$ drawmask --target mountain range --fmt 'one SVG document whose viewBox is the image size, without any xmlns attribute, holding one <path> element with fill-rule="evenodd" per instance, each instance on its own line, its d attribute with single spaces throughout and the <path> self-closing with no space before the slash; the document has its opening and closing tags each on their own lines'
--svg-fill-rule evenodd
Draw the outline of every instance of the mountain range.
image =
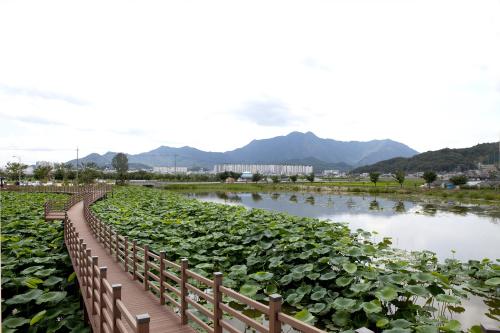
<svg viewBox="0 0 500 333">
<path fill-rule="evenodd" d="M 131 168 L 135 167 L 173 166 L 175 162 L 177 166 L 196 167 L 211 169 L 215 164 L 230 163 L 275 164 L 293 164 L 312 165 L 317 173 L 326 169 L 335 169 L 346 170 L 396 157 L 412 157 L 418 152 L 404 144 L 389 139 L 365 141 L 342 141 L 320 138 L 311 132 L 292 132 L 285 136 L 279 136 L 267 139 L 255 140 L 240 148 L 225 152 L 209 152 L 186 146 L 178 148 L 162 146 L 147 152 L 136 154 L 127 154 Z M 108 152 L 102 155 L 93 153 L 81 159 L 79 163 L 86 163 L 93 162 L 100 166 L 109 166 L 116 152 Z M 76 166 L 76 159 L 68 162 Z"/>
<path fill-rule="evenodd" d="M 398 170 L 409 172 L 427 171 L 446 172 L 463 171 L 478 168 L 478 163 L 487 164 L 494 164 L 498 162 L 499 150 L 499 142 L 493 143 L 483 143 L 467 148 L 460 148 L 454 149 L 446 148 L 434 151 L 430 151 L 415 155 L 409 158 L 399 157 L 378 162 L 371 165 L 363 166 L 352 170 L 353 173 L 378 172 L 387 173 L 392 173 Z"/>
</svg>

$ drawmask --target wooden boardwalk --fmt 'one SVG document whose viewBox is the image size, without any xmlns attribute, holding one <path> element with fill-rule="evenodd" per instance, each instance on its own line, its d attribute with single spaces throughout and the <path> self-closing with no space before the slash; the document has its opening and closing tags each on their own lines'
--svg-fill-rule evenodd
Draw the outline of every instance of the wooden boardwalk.
<svg viewBox="0 0 500 333">
<path fill-rule="evenodd" d="M 84 217 L 83 210 L 84 206 L 83 201 L 76 204 L 67 211 L 68 217 L 72 222 L 80 238 L 83 239 L 87 249 L 91 250 L 92 256 L 98 256 L 99 266 L 107 266 L 107 279 L 114 284 L 122 284 L 121 299 L 133 316 L 148 313 L 150 317 L 150 332 L 195 333 L 194 329 L 187 325 L 181 325 L 181 321 L 179 316 L 173 313 L 165 306 L 160 305 L 157 297 L 148 292 L 145 292 L 143 286 L 135 280 L 126 272 L 122 268 L 94 236 L 87 222 Z M 90 318 L 93 327 L 99 327 L 96 314 Z M 90 308 L 92 304 L 86 300 L 87 313 L 91 313 Z"/>
</svg>

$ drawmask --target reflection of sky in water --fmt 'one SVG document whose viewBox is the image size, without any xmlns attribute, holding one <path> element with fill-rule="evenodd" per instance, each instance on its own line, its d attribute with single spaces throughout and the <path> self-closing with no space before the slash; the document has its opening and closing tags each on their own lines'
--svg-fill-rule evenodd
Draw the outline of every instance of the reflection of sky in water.
<svg viewBox="0 0 500 333">
<path fill-rule="evenodd" d="M 348 223 L 352 230 L 359 228 L 369 231 L 375 231 L 379 233 L 373 236 L 373 240 L 378 241 L 385 237 L 392 237 L 393 246 L 408 250 L 429 250 L 435 252 L 441 260 L 452 256 L 461 260 L 489 258 L 493 259 L 500 258 L 500 207 L 492 207 L 488 208 L 471 205 L 461 205 L 451 202 L 433 204 L 407 200 L 366 196 L 325 194 L 295 193 L 215 193 L 193 193 L 187 195 L 201 200 L 236 205 L 243 205 L 249 208 L 259 208 L 290 213 L 294 215 L 324 219 Z M 498 325 L 498 323 L 484 315 L 488 308 L 481 298 L 473 296 L 468 300 L 461 300 L 466 312 L 455 314 L 450 318 L 459 320 L 465 329 L 480 322 Z M 455 255 L 450 251 L 455 250 Z"/>
<path fill-rule="evenodd" d="M 485 212 L 484 208 L 473 206 L 461 206 L 451 202 L 437 204 L 421 203 L 414 201 L 377 197 L 328 194 L 294 193 L 215 193 L 197 193 L 188 195 L 202 200 L 230 204 L 239 204 L 251 208 L 259 208 L 290 213 L 294 215 L 319 218 L 348 223 L 353 230 L 359 228 L 369 231 L 377 231 L 378 235 L 374 236 L 376 241 L 384 237 L 391 237 L 395 247 L 411 250 L 422 250 L 426 249 L 435 252 L 440 259 L 454 256 L 450 250 L 456 250 L 455 257 L 462 260 L 489 258 L 493 259 L 500 258 L 500 225 L 498 217 L 498 211 Z"/>
</svg>

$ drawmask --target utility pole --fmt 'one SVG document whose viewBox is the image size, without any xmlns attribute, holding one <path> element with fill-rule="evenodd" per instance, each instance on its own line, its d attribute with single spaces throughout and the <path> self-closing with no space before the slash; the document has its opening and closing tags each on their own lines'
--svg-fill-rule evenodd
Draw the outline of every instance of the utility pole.
<svg viewBox="0 0 500 333">
<path fill-rule="evenodd" d="M 77 156 L 76 171 L 76 185 L 80 184 L 78 182 L 78 178 L 79 162 L 79 149 L 77 146 L 76 152 Z"/>
</svg>

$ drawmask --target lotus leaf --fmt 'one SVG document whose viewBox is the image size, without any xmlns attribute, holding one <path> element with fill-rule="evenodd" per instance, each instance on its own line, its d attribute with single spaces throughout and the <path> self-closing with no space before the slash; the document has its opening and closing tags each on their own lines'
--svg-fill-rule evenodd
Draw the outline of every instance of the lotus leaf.
<svg viewBox="0 0 500 333">
<path fill-rule="evenodd" d="M 30 320 L 22 317 L 15 317 L 11 316 L 4 320 L 3 319 L 2 325 L 8 328 L 15 328 L 26 324 L 30 322 Z"/>
<path fill-rule="evenodd" d="M 327 307 L 328 306 L 324 303 L 316 303 L 311 307 L 310 306 L 309 311 L 313 313 L 319 313 L 326 309 Z"/>
<path fill-rule="evenodd" d="M 440 294 L 436 296 L 436 300 L 442 302 L 454 304 L 458 304 L 460 303 L 460 299 L 455 296 L 446 294 Z"/>
<path fill-rule="evenodd" d="M 351 274 L 355 273 L 357 270 L 357 265 L 353 263 L 344 263 L 342 266 L 345 271 Z"/>
<path fill-rule="evenodd" d="M 340 287 L 344 287 L 350 284 L 353 280 L 353 278 L 351 277 L 341 277 L 336 279 L 336 284 Z"/>
<path fill-rule="evenodd" d="M 322 290 L 317 291 L 311 294 L 310 298 L 313 300 L 317 301 L 322 299 L 326 296 L 327 292 L 326 289 L 322 289 Z"/>
<path fill-rule="evenodd" d="M 378 313 L 382 311 L 382 308 L 379 300 L 373 300 L 371 301 L 362 303 L 362 306 L 365 312 L 368 313 Z"/>
<path fill-rule="evenodd" d="M 273 273 L 267 272 L 256 272 L 256 273 L 249 275 L 249 277 L 258 281 L 267 281 L 271 279 L 274 275 Z"/>
<path fill-rule="evenodd" d="M 313 323 L 315 319 L 315 317 L 306 309 L 304 309 L 299 312 L 295 314 L 294 318 L 307 323 Z"/>
<path fill-rule="evenodd" d="M 355 306 L 356 304 L 356 300 L 347 298 L 340 297 L 336 299 L 335 300 L 332 305 L 335 309 L 340 310 L 349 310 Z"/>
<path fill-rule="evenodd" d="M 396 290 L 392 287 L 390 286 L 386 286 L 381 289 L 375 292 L 375 295 L 379 300 L 388 302 L 393 300 L 397 298 L 398 295 Z"/>
<path fill-rule="evenodd" d="M 56 303 L 59 302 L 65 298 L 67 293 L 65 292 L 66 291 L 62 292 L 52 291 L 54 292 L 49 292 L 45 293 L 36 299 L 36 304 L 40 304 L 48 302 L 52 302 Z"/>
<path fill-rule="evenodd" d="M 411 323 L 408 321 L 404 319 L 396 319 L 398 320 L 391 321 L 390 324 L 392 327 L 397 328 L 407 328 L 411 326 Z"/>
<path fill-rule="evenodd" d="M 43 310 L 39 312 L 34 316 L 32 317 L 30 321 L 30 325 L 32 326 L 38 322 L 42 319 L 43 319 L 46 314 L 47 311 L 45 310 Z"/>
<path fill-rule="evenodd" d="M 485 284 L 489 286 L 499 286 L 500 284 L 500 277 L 493 277 L 495 278 L 491 278 L 485 281 Z"/>
<path fill-rule="evenodd" d="M 326 273 L 321 275 L 319 279 L 323 281 L 328 280 L 334 279 L 337 275 L 337 273 L 333 271 Z"/>
<path fill-rule="evenodd" d="M 409 286 L 405 286 L 404 289 L 412 294 L 417 295 L 423 297 L 427 297 L 425 296 L 429 295 L 429 291 L 424 287 L 420 285 L 407 285 Z"/>
<path fill-rule="evenodd" d="M 252 284 L 245 284 L 241 286 L 240 291 L 243 295 L 251 297 L 255 296 L 256 294 L 261 288 L 260 286 Z"/>
</svg>

